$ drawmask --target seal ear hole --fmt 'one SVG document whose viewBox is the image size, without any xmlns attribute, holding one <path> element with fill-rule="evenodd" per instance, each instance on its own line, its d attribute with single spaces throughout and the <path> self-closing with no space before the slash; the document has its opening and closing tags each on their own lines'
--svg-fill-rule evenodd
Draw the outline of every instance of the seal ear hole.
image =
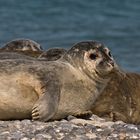
<svg viewBox="0 0 140 140">
<path fill-rule="evenodd" d="M 90 59 L 93 60 L 97 60 L 95 59 L 99 56 L 97 54 L 91 53 L 89 56 Z"/>
</svg>

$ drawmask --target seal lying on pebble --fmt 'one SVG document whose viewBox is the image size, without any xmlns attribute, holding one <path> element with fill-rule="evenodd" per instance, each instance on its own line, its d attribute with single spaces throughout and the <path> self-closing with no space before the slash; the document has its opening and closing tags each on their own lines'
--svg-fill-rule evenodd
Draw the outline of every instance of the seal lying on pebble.
<svg viewBox="0 0 140 140">
<path fill-rule="evenodd" d="M 62 58 L 57 61 L 45 61 L 22 59 L 16 59 L 0 60 L 0 120 L 23 119 L 31 118 L 35 120 L 45 121 L 66 118 L 68 115 L 81 116 L 92 113 L 90 111 L 96 99 L 100 94 L 106 85 L 108 81 L 110 76 L 113 72 L 117 70 L 117 66 L 110 54 L 107 48 L 105 48 L 103 44 L 96 42 L 91 41 L 87 42 L 81 42 L 73 46 Z"/>
</svg>

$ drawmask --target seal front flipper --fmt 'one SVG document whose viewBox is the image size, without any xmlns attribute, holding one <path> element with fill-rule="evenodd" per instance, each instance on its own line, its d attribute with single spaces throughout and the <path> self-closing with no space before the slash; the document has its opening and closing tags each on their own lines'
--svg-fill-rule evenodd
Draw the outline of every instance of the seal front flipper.
<svg viewBox="0 0 140 140">
<path fill-rule="evenodd" d="M 44 78 L 43 79 L 43 84 L 44 84 L 43 88 L 44 92 L 43 93 L 40 97 L 39 99 L 35 104 L 32 111 L 32 119 L 35 120 L 43 121 L 47 121 L 53 117 L 56 112 L 58 108 L 58 106 L 60 95 L 60 83 L 55 75 L 56 74 L 50 73 Z"/>
</svg>

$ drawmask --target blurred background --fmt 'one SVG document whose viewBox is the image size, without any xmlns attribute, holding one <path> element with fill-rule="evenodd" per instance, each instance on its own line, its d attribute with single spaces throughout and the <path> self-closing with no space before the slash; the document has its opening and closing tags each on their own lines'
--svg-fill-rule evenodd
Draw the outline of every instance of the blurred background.
<svg viewBox="0 0 140 140">
<path fill-rule="evenodd" d="M 115 58 L 122 68 L 129 71 L 140 72 L 140 8 L 140 0 L 76 0 L 26 0 L 0 0 L 0 45 L 2 46 L 7 42 L 17 38 L 27 38 L 35 40 L 39 43 L 46 49 L 53 47 L 57 47 L 70 48 L 74 44 L 80 41 L 91 40 L 96 40 L 102 42 L 111 49 L 113 54 Z"/>
</svg>

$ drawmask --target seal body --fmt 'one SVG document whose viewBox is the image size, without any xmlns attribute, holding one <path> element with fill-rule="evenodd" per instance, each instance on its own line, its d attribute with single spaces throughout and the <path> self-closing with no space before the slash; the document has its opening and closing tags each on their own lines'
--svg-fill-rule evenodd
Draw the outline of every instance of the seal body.
<svg viewBox="0 0 140 140">
<path fill-rule="evenodd" d="M 32 118 L 34 120 L 46 121 L 50 120 L 61 119 L 69 115 L 80 116 L 91 113 L 90 110 L 97 97 L 99 96 L 103 89 L 106 85 L 109 79 L 109 75 L 116 69 L 114 60 L 109 54 L 106 48 L 102 44 L 97 42 L 90 41 L 88 42 L 81 42 L 75 45 L 60 59 L 56 61 L 42 61 L 35 59 L 6 59 L 0 60 L 0 118 L 1 120 L 22 119 Z"/>
</svg>

